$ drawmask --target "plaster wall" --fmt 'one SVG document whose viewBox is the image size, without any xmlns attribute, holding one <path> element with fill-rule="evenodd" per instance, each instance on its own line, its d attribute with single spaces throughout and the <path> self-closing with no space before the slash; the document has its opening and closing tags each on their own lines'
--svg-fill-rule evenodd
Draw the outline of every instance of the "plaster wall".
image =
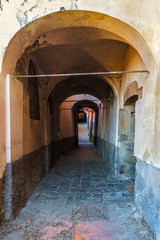
<svg viewBox="0 0 160 240">
<path fill-rule="evenodd" d="M 107 4 L 104 4 L 103 9 L 95 3 L 94 8 L 98 11 L 110 15 L 117 17 L 119 19 L 123 20 L 128 23 L 136 29 L 141 34 L 148 44 L 151 50 L 156 48 L 158 46 L 157 41 L 158 40 L 157 35 L 158 30 L 154 31 L 155 41 L 149 41 L 149 34 L 146 34 L 148 30 L 148 26 L 144 20 L 143 15 L 147 16 L 148 13 L 144 8 L 142 13 L 142 8 L 138 8 L 140 13 L 141 13 L 141 17 L 136 14 L 135 8 L 139 7 L 139 4 L 137 2 L 133 4 L 129 4 L 125 1 L 120 7 L 120 1 L 115 4 L 111 1 L 107 2 Z M 146 112 L 150 113 L 152 108 L 152 114 L 153 115 L 149 114 L 150 118 L 149 117 L 150 132 L 154 132 L 155 114 L 155 107 L 153 108 L 151 107 L 155 101 L 155 94 L 157 81 L 156 76 L 156 71 L 153 71 L 153 62 L 146 59 L 151 53 L 143 51 L 143 45 L 140 41 L 139 45 L 135 38 L 135 46 L 139 52 L 145 63 L 146 69 L 152 70 L 152 74 L 148 79 L 148 86 L 152 79 L 152 87 L 150 88 L 146 87 L 146 89 L 150 89 L 150 95 L 148 108 Z M 29 3 L 21 3 L 20 6 L 23 10 L 20 10 L 20 18 L 21 23 L 20 27 L 24 26 L 27 23 L 33 20 L 33 16 L 36 9 L 40 10 L 38 15 L 48 13 L 46 8 L 46 12 L 41 13 L 41 9 L 42 9 L 44 5 L 43 1 L 35 3 L 34 8 L 29 8 Z M 151 14 L 153 10 L 154 12 L 158 6 L 157 0 L 151 5 L 148 1 L 147 4 Z M 158 14 L 154 14 L 155 18 L 151 18 L 150 27 L 157 25 L 158 19 Z M 76 3 L 77 9 L 83 9 L 82 4 L 83 0 L 78 2 L 70 5 L 70 9 L 76 9 L 73 7 Z M 13 15 L 13 19 L 15 19 L 15 25 L 18 29 L 17 23 L 20 23 L 17 20 L 16 10 L 12 10 Z M 93 6 L 86 2 L 84 9 L 93 10 Z M 3 7 L 4 14 L 2 14 L 2 23 L 4 20 L 4 15 L 6 14 L 5 7 L 8 3 L 4 2 Z M 151 146 L 153 141 L 152 137 L 148 137 L 147 147 L 149 145 Z M 153 163 L 158 160 L 155 159 L 154 160 L 150 153 L 150 157 L 149 161 Z M 128 35 L 128 41 L 133 40 L 133 36 Z M 69 4 L 65 6 L 67 7 L 62 7 L 61 10 L 68 9 Z M 52 12 L 54 12 L 54 6 L 56 10 L 57 6 L 55 2 L 55 4 L 52 8 Z M 103 20 L 97 16 L 97 19 L 93 17 L 94 20 Z M 4 42 L 9 40 L 6 37 Z M 151 151 L 153 147 L 150 147 L 149 152 Z M 132 19 L 136 16 L 136 21 Z M 141 135 L 143 136 L 146 134 L 144 129 L 144 134 Z M 143 154 L 139 155 L 142 159 Z M 141 27 L 139 26 L 143 26 L 143 30 Z M 12 31 L 16 28 L 12 28 Z M 30 34 L 28 31 L 28 37 Z M 34 16 L 35 20 L 37 17 Z M 145 149 L 142 150 L 145 152 Z M 143 1 L 141 4 L 143 5 Z M 127 36 L 123 37 L 127 38 Z M 78 23 L 81 24 L 83 23 Z M 145 88 L 144 91 L 145 93 Z M 122 34 L 121 35 L 122 38 Z"/>
<path fill-rule="evenodd" d="M 116 145 L 116 136 L 117 138 L 116 134 L 117 118 L 117 102 L 116 98 L 112 101 L 114 102 L 107 102 L 106 105 L 106 111 L 105 116 L 106 114 L 105 128 L 107 128 L 103 130 L 107 133 L 106 134 L 105 139 L 111 142 L 111 143 Z"/>
<path fill-rule="evenodd" d="M 24 95 L 24 103 L 23 101 L 24 107 L 24 112 L 23 131 L 23 153 L 24 155 L 36 150 L 44 145 L 43 132 L 44 131 L 42 123 L 43 119 L 42 111 L 41 110 L 40 113 L 40 118 L 42 119 L 38 120 L 30 119 L 29 112 L 29 97 Z M 42 110 L 42 90 L 43 89 L 39 88 L 39 95 L 40 109 Z"/>
<path fill-rule="evenodd" d="M 160 167 L 160 152 L 158 143 L 160 142 L 160 109 L 159 104 L 160 96 L 159 77 L 160 57 L 159 53 L 160 49 L 160 38 L 159 40 L 160 30 L 159 26 L 160 18 L 160 2 L 156 0 L 151 1 L 149 0 L 134 1 L 122 0 L 97 1 L 86 1 L 82 0 L 74 1 L 46 1 L 42 0 L 26 1 L 19 0 L 15 1 L 9 1 L 3 0 L 0 4 L 0 19 L 1 27 L 0 32 L 1 36 L 0 53 L 0 58 L 1 64 L 4 56 L 4 63 L 6 58 L 4 55 L 9 42 L 17 31 L 28 23 L 40 17 L 56 11 L 69 10 L 87 10 L 107 14 L 123 21 L 133 27 L 136 31 L 131 28 L 124 28 L 127 26 L 113 20 L 108 22 L 109 18 L 102 15 L 93 14 L 89 15 L 86 11 L 86 19 L 82 13 L 81 19 L 77 22 L 78 11 L 76 17 L 68 17 L 69 21 L 67 22 L 63 18 L 63 24 L 61 25 L 62 18 L 58 16 L 52 27 L 63 26 L 72 27 L 76 24 L 80 26 L 89 26 L 93 23 L 94 27 L 106 28 L 110 31 L 118 34 L 136 48 L 144 62 L 145 66 L 150 72 L 147 78 L 139 77 L 143 75 L 124 75 L 121 84 L 121 96 L 119 100 L 123 106 L 122 98 L 126 87 L 133 81 L 137 81 L 140 88 L 143 83 L 143 98 L 137 101 L 136 106 L 136 121 L 135 144 L 135 156 L 153 166 Z M 11 95 L 13 101 L 17 106 L 16 110 L 13 105 L 11 109 L 12 125 L 11 129 L 12 137 L 12 161 L 16 162 L 20 158 L 25 154 L 33 152 L 37 155 L 37 149 L 47 143 L 47 128 L 44 132 L 44 118 L 39 122 L 28 119 L 28 102 L 27 95 L 23 104 L 23 89 L 21 83 L 12 82 L 12 86 L 15 95 Z M 3 72 L 0 76 L 0 83 L 1 91 L 5 93 L 5 83 L 6 73 L 12 74 L 17 60 L 20 54 L 24 51 L 23 47 L 32 44 L 35 40 L 34 36 L 41 36 L 40 42 L 44 40 L 42 35 L 44 34 L 42 27 L 42 32 L 35 29 L 41 28 L 45 21 L 45 17 L 38 22 L 34 22 L 34 29 L 29 28 L 14 41 L 15 45 L 6 50 L 10 53 L 9 62 L 3 66 Z M 134 51 L 128 48 L 126 56 L 126 63 L 123 68 L 127 70 L 144 66 Z M 0 118 L 0 129 L 1 133 L 0 146 L 2 150 L 2 163 L 1 176 L 4 176 L 5 166 L 5 118 Z M 99 132 L 99 136 L 103 143 L 103 149 L 108 148 L 114 139 L 113 135 L 108 138 L 104 144 L 104 140 L 109 134 L 105 135 L 105 123 Z M 0 96 L 1 107 L 0 105 L 0 115 L 5 116 L 5 94 Z M 110 121 L 106 119 L 105 110 L 101 119 L 103 123 L 108 121 L 108 127 Z M 24 125 L 25 127 L 23 137 L 20 128 Z M 54 128 L 59 130 L 59 126 L 55 123 Z M 53 134 L 53 138 L 56 139 L 58 133 Z M 44 164 L 42 160 L 42 165 L 41 170 L 44 170 Z M 33 189 L 34 183 L 31 188 L 27 186 L 26 189 Z M 138 203 L 141 208 L 143 201 Z M 39 175 L 34 184 L 40 179 Z M 47 109 L 42 115 L 47 114 Z M 154 188 L 152 182 L 150 188 Z M 20 48 L 15 48 L 16 44 Z M 17 174 L 16 169 L 13 173 Z M 37 160 L 35 166 L 39 163 Z M 40 103 L 43 102 L 41 97 Z M 20 199 L 19 195 L 16 200 Z M 113 22 L 115 27 L 113 30 Z M 9 52 L 14 52 L 14 55 Z M 147 194 L 144 199 L 147 199 Z M 19 103 L 21 97 L 22 101 Z M 52 30 L 46 27 L 46 29 Z M 17 128 L 13 127 L 17 125 Z"/>
<path fill-rule="evenodd" d="M 67 101 L 65 102 L 63 102 L 60 106 L 60 121 L 61 139 L 75 136 L 76 127 L 75 124 L 75 117 L 73 114 L 73 110 L 72 108 L 76 102 L 86 100 L 95 101 L 96 104 L 99 104 L 100 102 L 98 99 L 93 96 L 86 94 L 79 94 L 70 97 L 64 100 Z M 72 101 L 71 102 L 67 102 L 68 101 Z"/>
<path fill-rule="evenodd" d="M 86 100 L 91 100 L 89 101 L 95 100 L 95 101 L 100 103 L 100 101 L 96 98 L 90 95 L 86 94 L 77 94 L 79 95 L 74 95 L 65 99 L 61 104 L 58 100 L 56 103 L 56 100 L 51 102 L 51 110 L 52 114 L 50 116 L 50 121 L 51 149 L 51 165 L 53 166 L 54 162 L 59 158 L 61 154 L 69 151 L 73 149 L 78 143 L 78 139 L 76 127 L 75 111 L 73 111 L 73 108 L 75 104 L 81 101 Z"/>
<path fill-rule="evenodd" d="M 72 137 L 75 135 L 75 123 L 73 117 L 72 109 L 71 109 L 73 105 L 73 103 L 62 103 L 61 107 L 60 108 L 60 124 L 61 138 L 65 138 Z"/>
<path fill-rule="evenodd" d="M 18 143 L 21 142 L 23 146 L 22 147 L 22 152 L 21 156 L 25 155 L 34 151 L 40 148 L 44 145 L 48 145 L 45 141 L 46 130 L 44 126 L 45 117 L 48 118 L 49 114 L 47 110 L 47 103 L 44 98 L 43 86 L 41 84 L 41 79 L 37 78 L 36 80 L 38 84 L 39 106 L 40 118 L 39 120 L 31 118 L 30 114 L 30 110 L 29 101 L 30 101 L 29 94 L 29 78 L 11 78 L 11 88 L 14 83 L 15 87 L 11 89 L 11 93 L 15 99 L 16 95 L 18 99 L 10 106 L 17 112 L 12 114 L 15 119 L 11 120 L 13 125 L 12 129 L 17 132 L 10 133 L 15 139 L 15 145 L 17 145 L 16 140 L 17 139 Z M 32 59 L 37 75 L 39 72 L 39 68 L 37 67 L 35 59 L 30 55 L 26 55 L 20 62 L 22 64 L 17 64 L 15 71 L 18 75 L 29 74 L 29 65 L 30 59 Z M 22 134 L 21 141 L 17 138 L 19 133 Z M 12 161 L 19 159 L 15 157 Z M 21 89 L 20 89 L 16 86 L 21 86 Z M 10 103 L 13 103 L 12 99 Z M 16 127 L 18 123 L 18 128 Z M 17 155 L 18 153 L 20 151 L 17 151 Z M 21 116 L 21 118 L 18 117 Z"/>
<path fill-rule="evenodd" d="M 11 147 L 12 145 L 11 152 L 11 162 L 15 162 L 14 161 L 23 157 L 23 130 L 22 132 L 23 126 L 23 100 L 22 102 L 23 96 L 23 83 L 22 83 L 16 79 L 10 79 L 10 102 L 12 103 L 11 106 L 11 117 L 10 115 L 11 121 Z"/>
<path fill-rule="evenodd" d="M 97 149 L 100 155 L 102 155 L 106 160 L 108 164 L 108 165 L 111 169 L 111 171 L 118 171 L 120 163 L 120 157 L 116 158 L 115 154 L 116 148 L 117 133 L 116 129 L 117 123 L 117 109 L 118 107 L 116 98 L 112 101 L 107 101 L 107 98 L 105 101 L 101 106 L 101 108 L 99 112 L 99 122 L 97 146 Z M 118 159 L 118 164 L 115 169 L 116 162 Z"/>
<path fill-rule="evenodd" d="M 5 216 L 7 220 L 12 215 L 16 215 L 23 206 L 37 184 L 41 179 L 44 175 L 46 166 L 46 148 L 44 138 L 44 128 L 43 124 L 44 116 L 44 108 L 42 108 L 43 103 L 42 96 L 42 91 L 41 87 L 38 88 L 39 94 L 39 98 L 40 112 L 41 120 L 34 120 L 30 118 L 29 107 L 28 80 L 24 81 L 20 79 L 12 78 L 10 76 L 10 103 L 11 113 L 10 117 L 11 127 L 11 162 L 7 162 L 7 164 L 1 170 L 5 171 L 4 173 L 5 177 L 2 179 L 0 188 L 2 192 L 1 191 L 1 196 L 3 196 L 3 190 L 5 186 L 4 200 L 0 198 L 1 203 L 3 201 L 1 204 L 1 218 L 5 217 L 3 213 L 4 209 L 3 204 L 5 202 Z"/>
<path fill-rule="evenodd" d="M 62 1 L 55 0 L 54 2 L 50 1 L 37 0 L 31 1 L 27 1 L 19 0 L 10 2 L 3 0 L 0 6 L 1 13 L 0 18 L 1 26 L 1 30 L 3 33 L 1 48 L 1 58 L 4 53 L 9 41 L 18 30 L 28 23 L 39 17 L 43 16 L 52 12 L 63 10 L 87 10 L 104 13 L 122 20 L 132 26 L 143 36 L 154 56 L 158 60 L 157 50 L 159 49 L 159 28 L 155 28 L 159 23 L 159 16 L 160 2 L 156 0 L 152 1 L 147 0 L 137 1 L 131 2 L 127 0 L 121 0 L 115 1 L 111 0 L 107 1 L 101 1 L 101 4 L 95 1 L 91 3 L 90 1 L 79 0 Z M 154 41 L 152 41 L 152 36 L 154 36 Z M 149 19 L 149 25 L 146 19 Z M 147 33 L 150 32 L 150 34 Z"/>
<path fill-rule="evenodd" d="M 145 69 L 145 66 L 143 61 L 137 51 L 129 46 L 128 47 L 125 56 L 123 68 L 124 71 L 129 71 L 136 70 Z M 139 88 L 143 86 L 147 83 L 148 73 L 131 73 L 129 74 L 124 74 L 122 75 L 121 84 L 120 95 L 122 100 L 127 88 L 132 82 L 136 81 L 138 85 L 138 89 Z M 123 103 L 122 101 L 120 107 L 123 107 Z M 148 89 L 148 91 L 153 91 L 150 89 Z"/>
<path fill-rule="evenodd" d="M 124 100 L 124 96 L 127 90 L 131 83 L 136 81 L 138 85 L 138 89 L 142 87 L 142 99 L 139 99 L 136 103 L 135 112 L 136 110 L 136 125 L 135 130 L 136 128 L 135 137 L 135 149 L 134 153 L 136 157 L 145 161 L 152 164 L 158 165 L 158 159 L 154 159 L 153 144 L 153 139 L 154 135 L 153 133 L 155 129 L 155 109 L 156 105 L 155 103 L 156 99 L 156 95 L 155 91 L 156 87 L 154 83 L 151 85 L 151 80 L 149 76 L 151 74 L 138 74 L 132 73 L 134 74 L 123 74 L 121 82 L 121 100 L 120 107 L 123 108 Z M 144 64 L 142 60 L 136 51 L 132 48 L 128 47 L 124 63 L 124 70 L 139 69 L 143 69 L 145 68 Z M 158 147 L 157 149 L 156 151 L 158 151 Z"/>
</svg>

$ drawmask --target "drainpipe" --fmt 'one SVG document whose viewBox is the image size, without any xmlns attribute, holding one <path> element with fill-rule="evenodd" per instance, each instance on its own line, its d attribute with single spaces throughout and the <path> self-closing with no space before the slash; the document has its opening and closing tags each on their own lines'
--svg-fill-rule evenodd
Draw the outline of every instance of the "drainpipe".
<svg viewBox="0 0 160 240">
<path fill-rule="evenodd" d="M 5 180 L 5 185 L 4 200 L 5 216 L 5 220 L 7 220 L 11 217 L 12 209 L 12 174 L 11 155 L 11 123 L 10 98 L 10 76 L 11 75 L 7 74 L 6 79 L 6 161 Z"/>
</svg>

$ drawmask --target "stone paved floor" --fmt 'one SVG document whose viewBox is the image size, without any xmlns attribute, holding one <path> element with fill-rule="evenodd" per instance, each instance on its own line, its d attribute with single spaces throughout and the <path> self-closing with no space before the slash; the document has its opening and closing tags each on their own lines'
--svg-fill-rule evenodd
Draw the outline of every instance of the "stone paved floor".
<svg viewBox="0 0 160 240">
<path fill-rule="evenodd" d="M 44 177 L 17 218 L 2 224 L 0 231 L 0 239 L 11 240 L 37 239 L 48 240 L 54 239 L 69 240 L 73 239 L 76 240 L 145 240 L 154 238 L 149 228 L 133 203 L 133 194 L 127 190 L 132 189 L 132 182 L 121 178 L 116 178 L 113 173 L 109 170 L 104 160 L 96 154 L 94 147 L 90 144 L 85 144 L 71 152 L 62 156 L 50 173 Z"/>
</svg>

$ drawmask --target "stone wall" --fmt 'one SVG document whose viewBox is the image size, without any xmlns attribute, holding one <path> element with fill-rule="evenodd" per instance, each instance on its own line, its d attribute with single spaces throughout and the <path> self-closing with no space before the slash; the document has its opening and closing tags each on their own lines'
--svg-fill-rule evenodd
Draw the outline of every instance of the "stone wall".
<svg viewBox="0 0 160 240">
<path fill-rule="evenodd" d="M 57 159 L 60 158 L 61 154 L 68 152 L 72 150 L 76 147 L 78 143 L 78 139 L 75 137 L 70 137 L 68 138 L 64 138 L 58 141 L 58 140 L 56 141 L 52 141 L 51 146 L 51 158 L 52 166 L 53 166 Z"/>
<path fill-rule="evenodd" d="M 0 223 L 3 219 L 4 217 L 4 178 L 0 179 Z"/>
<path fill-rule="evenodd" d="M 124 108 L 120 110 L 119 121 L 119 148 L 120 158 L 122 159 L 122 163 L 123 171 L 124 172 L 126 176 L 130 176 L 135 173 L 135 167 L 136 159 L 134 155 L 134 145 L 135 125 L 135 107 L 133 106 L 125 106 Z"/>
<path fill-rule="evenodd" d="M 61 152 L 64 153 L 68 152 L 72 150 L 76 147 L 77 143 L 77 138 L 75 137 L 71 137 L 69 138 L 65 138 L 61 140 Z"/>
<path fill-rule="evenodd" d="M 11 168 L 12 166 L 12 201 L 11 205 L 12 211 L 12 215 L 15 216 L 21 209 L 25 204 L 29 197 L 32 193 L 35 188 L 45 174 L 45 155 L 44 157 L 45 151 L 45 147 L 41 147 L 41 148 L 24 156 L 23 158 L 13 162 Z"/>
<path fill-rule="evenodd" d="M 96 148 L 99 154 L 106 160 L 111 171 L 112 172 L 119 175 L 121 163 L 121 160 L 119 154 L 119 149 L 112 143 L 106 140 L 99 137 L 97 137 L 97 143 Z"/>
<path fill-rule="evenodd" d="M 46 1 L 28 1 L 18 0 L 16 1 L 0 1 L 0 7 L 1 13 L 0 20 L 2 27 L 2 43 L 0 47 L 0 69 L 3 69 L 0 83 L 2 93 L 0 97 L 1 104 L 0 109 L 0 130 L 1 134 L 0 147 L 2 162 L 6 163 L 4 151 L 6 142 L 5 141 L 6 132 L 5 119 L 5 87 L 6 73 L 13 74 L 14 65 L 19 57 L 24 51 L 24 47 L 33 46 L 33 43 L 37 41 L 45 43 L 45 28 L 49 31 L 70 27 L 85 26 L 83 27 L 97 28 L 109 31 L 126 40 L 134 48 L 128 47 L 123 70 L 129 70 L 148 69 L 151 74 L 140 76 L 136 74 L 128 75 L 123 75 L 121 87 L 121 94 L 120 98 L 122 107 L 123 103 L 122 99 L 126 89 L 131 82 L 136 80 L 139 88 L 143 86 L 143 97 L 141 102 L 137 103 L 136 126 L 135 156 L 151 164 L 140 162 L 137 163 L 136 195 L 137 203 L 153 230 L 157 235 L 159 219 L 157 212 L 158 204 L 160 197 L 157 193 L 157 182 L 159 170 L 150 165 L 160 167 L 160 153 L 159 149 L 160 135 L 160 109 L 159 105 L 160 95 L 160 84 L 158 71 L 160 59 L 159 58 L 160 40 L 159 16 L 160 3 L 156 0 L 150 1 L 133 1 L 133 5 L 126 0 L 119 0 L 115 1 L 111 0 L 101 4 L 97 1 L 77 1 L 62 1 L 55 0 L 53 4 L 50 0 Z M 27 198 L 45 172 L 44 156 L 41 151 L 35 149 L 41 149 L 45 135 L 42 130 L 42 122 L 34 121 L 27 118 L 28 114 L 27 106 L 29 102 L 26 95 L 23 102 L 23 88 L 12 80 L 13 89 L 11 93 L 12 108 L 11 110 L 12 122 L 11 126 L 12 148 L 13 201 L 14 203 L 13 212 L 16 213 L 25 202 Z M 97 140 L 97 147 L 102 156 L 115 166 L 114 157 L 116 150 L 114 143 L 116 136 L 108 136 L 109 132 L 105 131 L 105 126 L 111 127 L 104 121 L 100 137 Z M 26 28 L 22 28 L 30 22 L 38 18 L 51 13 L 66 9 L 79 10 L 85 10 L 84 12 L 66 12 L 66 16 L 60 16 L 60 13 L 39 19 L 39 22 L 34 22 Z M 68 151 L 67 140 L 63 140 L 60 142 L 56 142 L 51 145 L 56 158 L 60 155 L 59 150 L 62 146 L 63 151 Z M 127 134 L 122 133 L 119 140 L 124 142 L 124 146 L 127 141 Z M 37 150 L 40 154 L 41 163 L 38 161 L 38 157 Z M 3 192 L 3 183 L 1 183 L 0 191 Z M 147 204 L 144 212 L 143 208 L 143 203 Z M 40 25 L 45 23 L 44 30 Z M 132 49 L 137 49 L 138 55 Z M 149 26 L 146 18 L 150 19 Z M 152 219 L 152 212 L 156 220 Z M 112 126 L 115 126 L 111 117 Z M 3 164 L 3 171 L 4 173 L 5 164 Z M 3 216 L 3 204 L 1 210 Z M 20 32 L 16 32 L 21 28 Z M 73 146 L 72 138 L 71 145 Z"/>
<path fill-rule="evenodd" d="M 52 165 L 53 166 L 57 159 L 60 158 L 61 154 L 61 148 L 60 141 L 56 140 L 58 141 L 52 141 L 51 146 L 51 151 Z"/>
<path fill-rule="evenodd" d="M 136 172 L 135 193 L 135 201 L 140 211 L 151 228 L 156 237 L 157 240 L 159 240 L 160 238 L 160 169 L 154 167 L 141 160 L 137 159 L 136 168 Z"/>
</svg>

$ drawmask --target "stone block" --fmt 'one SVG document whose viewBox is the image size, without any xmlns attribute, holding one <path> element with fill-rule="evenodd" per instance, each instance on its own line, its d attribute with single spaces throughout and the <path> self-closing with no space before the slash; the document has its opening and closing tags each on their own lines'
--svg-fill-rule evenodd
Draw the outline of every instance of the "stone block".
<svg viewBox="0 0 160 240">
<path fill-rule="evenodd" d="M 129 117 L 127 116 L 123 116 L 122 119 L 122 126 L 121 124 L 122 129 L 120 130 L 124 131 L 128 131 L 129 127 Z"/>
<path fill-rule="evenodd" d="M 120 166 L 121 162 L 122 162 L 121 158 L 119 154 L 119 148 L 117 147 L 115 147 L 115 145 L 106 140 L 102 139 L 101 138 L 97 136 L 97 143 L 96 147 L 99 154 L 105 158 L 107 162 L 107 166 L 111 169 L 109 170 L 117 173 L 115 174 L 119 174 Z"/>
<path fill-rule="evenodd" d="M 4 176 L 1 180 L 0 178 L 0 224 L 1 222 L 4 218 Z"/>
<path fill-rule="evenodd" d="M 128 135 L 126 134 L 120 134 L 120 141 L 123 142 L 128 141 Z"/>
<path fill-rule="evenodd" d="M 127 155 L 126 159 L 126 163 L 132 164 L 136 164 L 136 157 L 132 155 Z"/>
<path fill-rule="evenodd" d="M 135 202 L 141 213 L 144 217 L 146 221 L 155 235 L 157 240 L 159 240 L 160 238 L 160 186 L 160 169 L 157 168 L 150 165 L 145 162 L 138 159 L 137 158 L 136 169 L 135 190 Z"/>
<path fill-rule="evenodd" d="M 126 144 L 126 147 L 125 152 L 129 154 L 127 155 L 133 155 L 134 153 L 134 149 L 132 147 L 128 147 L 128 144 Z"/>
</svg>

